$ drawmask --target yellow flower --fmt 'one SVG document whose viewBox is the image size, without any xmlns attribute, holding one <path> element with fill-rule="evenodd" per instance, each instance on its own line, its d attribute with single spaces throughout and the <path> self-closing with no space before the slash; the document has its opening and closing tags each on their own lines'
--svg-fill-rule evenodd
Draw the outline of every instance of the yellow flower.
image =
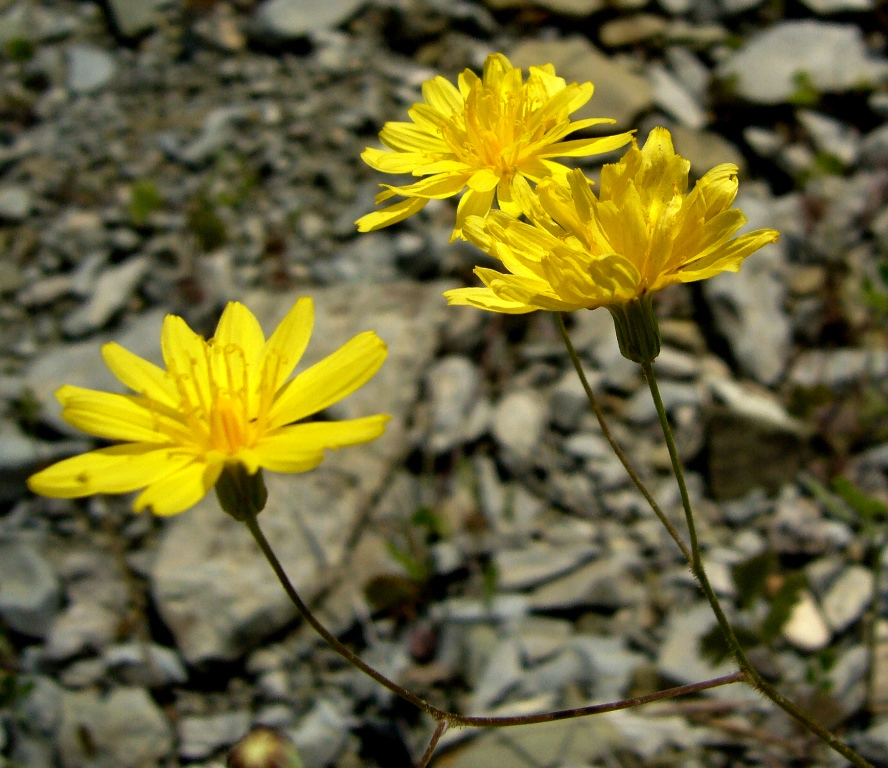
<svg viewBox="0 0 888 768">
<path fill-rule="evenodd" d="M 390 417 L 385 414 L 338 422 L 295 423 L 324 409 L 355 391 L 373 376 L 387 357 L 386 345 L 374 332 L 362 332 L 328 357 L 289 379 L 308 343 L 315 315 L 311 298 L 299 299 L 267 342 L 255 316 L 241 303 L 230 302 L 221 316 L 214 338 L 207 341 L 192 331 L 181 317 L 169 315 L 164 320 L 161 339 L 166 371 L 113 343 L 102 346 L 104 360 L 118 379 L 137 395 L 114 394 L 67 385 L 56 391 L 66 422 L 90 434 L 123 443 L 64 460 L 28 478 L 32 492 L 51 497 L 72 498 L 101 493 L 127 493 L 144 488 L 133 504 L 136 512 L 147 508 L 159 515 L 172 515 L 193 506 L 215 485 L 225 467 L 240 467 L 252 476 L 261 468 L 284 473 L 308 471 L 322 462 L 324 450 L 363 443 L 381 436 Z"/>
<path fill-rule="evenodd" d="M 747 220 L 739 209 L 731 208 L 738 190 L 737 167 L 730 163 L 714 167 L 687 193 L 689 162 L 674 152 L 670 134 L 665 128 L 654 128 L 642 150 L 634 141 L 620 162 L 602 167 L 600 196 L 594 194 L 586 177 L 578 170 L 571 171 L 565 180 L 554 179 L 540 183 L 535 196 L 529 188 L 519 189 L 518 201 L 531 224 L 522 223 L 502 212 L 492 212 L 486 219 L 470 218 L 465 231 L 468 239 L 502 262 L 509 274 L 482 268 L 474 270 L 487 287 L 458 289 L 444 293 L 450 304 L 475 306 L 492 311 L 519 314 L 539 309 L 561 311 L 626 304 L 674 283 L 700 281 L 724 271 L 738 272 L 742 261 L 756 250 L 778 239 L 778 231 L 765 229 L 734 237 Z"/>
<path fill-rule="evenodd" d="M 536 182 L 549 177 L 564 177 L 568 169 L 550 158 L 587 156 L 619 149 L 630 141 L 631 134 L 563 141 L 569 133 L 601 123 L 615 123 L 612 119 L 594 118 L 571 122 L 569 115 L 587 103 L 593 94 L 593 83 L 566 84 L 551 64 L 530 68 L 527 82 L 522 82 L 521 70 L 513 67 L 503 54 L 491 54 L 485 61 L 482 79 L 467 69 L 458 77 L 458 89 L 440 75 L 422 84 L 424 103 L 415 104 L 408 113 L 413 123 L 387 122 L 379 138 L 392 152 L 367 147 L 361 158 L 379 172 L 427 177 L 407 186 L 381 185 L 388 189 L 377 196 L 377 204 L 397 195 L 407 198 L 382 210 L 364 216 L 355 223 L 361 232 L 376 230 L 402 220 L 422 209 L 432 199 L 450 198 L 468 187 L 459 204 L 453 238 L 458 237 L 467 216 L 487 214 L 495 196 L 501 209 L 516 216 L 520 213 L 513 201 L 515 180 L 523 178 Z"/>
</svg>

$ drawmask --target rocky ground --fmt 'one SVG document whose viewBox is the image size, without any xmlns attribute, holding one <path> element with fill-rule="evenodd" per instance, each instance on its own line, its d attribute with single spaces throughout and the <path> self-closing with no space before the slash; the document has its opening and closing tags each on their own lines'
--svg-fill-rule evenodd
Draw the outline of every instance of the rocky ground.
<svg viewBox="0 0 888 768">
<path fill-rule="evenodd" d="M 387 674 L 440 705 L 471 713 L 528 712 L 636 695 L 730 671 L 710 633 L 714 622 L 678 553 L 603 441 L 548 314 L 508 318 L 444 306 L 443 289 L 470 283 L 480 253 L 448 240 L 454 207 L 445 201 L 391 230 L 357 237 L 353 221 L 370 210 L 380 178 L 358 159 L 386 120 L 403 118 L 425 78 L 479 66 L 488 52 L 503 51 L 521 66 L 552 61 L 564 77 L 597 85 L 588 114 L 614 116 L 623 128 L 668 125 L 697 175 L 727 159 L 743 167 L 740 204 L 754 227 L 777 227 L 782 241 L 750 258 L 741 272 L 660 294 L 662 390 L 687 464 L 710 574 L 763 671 L 880 766 L 888 766 L 888 580 L 874 568 L 888 496 L 888 15 L 868 0 L 298 0 L 39 2 L 0 2 L 0 613 L 0 765 L 12 768 L 222 767 L 227 749 L 255 724 L 271 726 L 293 738 L 308 768 L 412 765 L 432 725 L 352 670 L 295 620 L 293 611 L 245 531 L 218 511 L 214 498 L 171 520 L 133 515 L 122 497 L 58 501 L 30 497 L 23 480 L 39 466 L 92 446 L 60 421 L 52 393 L 62 382 L 113 389 L 98 350 L 108 338 L 156 360 L 161 317 L 172 310 L 208 334 L 226 300 L 244 300 L 270 330 L 300 294 L 314 296 L 319 318 L 307 358 L 317 360 L 363 329 L 374 329 L 390 344 L 390 358 L 376 380 L 331 412 L 335 418 L 385 410 L 395 417 L 385 438 L 332 456 L 313 474 L 269 478 L 271 498 L 262 520 L 292 577 L 331 627 Z M 487 733 L 450 731 L 436 764 L 460 767 L 842 765 L 762 700 L 735 686 L 611 716 Z M 620 357 L 608 314 L 575 313 L 570 330 L 617 435 L 678 525 L 679 501 L 651 400 L 636 368 Z"/>
</svg>

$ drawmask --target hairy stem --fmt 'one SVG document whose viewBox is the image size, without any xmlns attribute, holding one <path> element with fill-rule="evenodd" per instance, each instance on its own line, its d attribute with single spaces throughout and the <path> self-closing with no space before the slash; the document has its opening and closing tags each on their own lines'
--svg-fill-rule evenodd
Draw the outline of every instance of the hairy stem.
<svg viewBox="0 0 888 768">
<path fill-rule="evenodd" d="M 440 719 L 428 745 L 416 767 L 417 768 L 426 768 L 432 757 L 439 741 L 448 728 L 448 723 L 444 720 Z"/>
<path fill-rule="evenodd" d="M 747 682 L 785 711 L 834 750 L 858 768 L 874 768 L 869 762 L 810 717 L 800 708 L 780 694 L 778 690 L 765 680 L 749 661 L 730 624 L 710 583 L 703 564 L 692 510 L 682 467 L 666 411 L 661 398 L 652 362 L 642 363 L 643 371 L 651 392 L 667 445 L 673 469 L 679 488 L 686 519 L 691 545 L 691 567 L 714 613 L 727 642 L 739 666 L 747 675 Z"/>
<path fill-rule="evenodd" d="M 619 445 L 608 427 L 602 410 L 584 372 L 578 355 L 572 343 L 564 322 L 563 313 L 555 312 L 555 316 L 559 330 L 573 365 L 579 377 L 593 411 L 597 419 L 603 434 L 628 474 L 633 483 L 646 500 L 688 561 L 692 560 L 692 554 L 677 530 L 660 507 L 631 464 L 628 458 Z"/>
<path fill-rule="evenodd" d="M 532 715 L 492 717 L 478 716 L 466 716 L 442 710 L 402 687 L 366 663 L 320 623 L 299 595 L 258 524 L 254 515 L 245 519 L 245 524 L 274 571 L 281 585 L 303 619 L 336 651 L 348 662 L 395 694 L 428 714 L 440 724 L 451 726 L 467 726 L 487 728 L 524 725 L 570 719 L 624 709 L 701 691 L 746 680 L 746 672 L 739 671 L 726 676 L 660 691 L 643 696 L 618 701 Z M 437 738 L 444 734 L 442 729 Z"/>
</svg>

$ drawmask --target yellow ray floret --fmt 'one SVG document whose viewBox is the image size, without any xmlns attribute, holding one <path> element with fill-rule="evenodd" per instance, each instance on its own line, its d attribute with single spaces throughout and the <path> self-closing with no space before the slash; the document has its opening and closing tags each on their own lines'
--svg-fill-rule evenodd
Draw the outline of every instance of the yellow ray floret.
<svg viewBox="0 0 888 768">
<path fill-rule="evenodd" d="M 165 370 L 112 343 L 104 345 L 102 355 L 114 375 L 135 394 L 114 394 L 65 385 L 56 392 L 66 422 L 94 436 L 124 442 L 59 462 L 30 477 L 27 485 L 37 494 L 70 499 L 100 493 L 126 493 L 143 489 L 133 504 L 136 511 L 148 509 L 159 515 L 173 515 L 195 504 L 213 487 L 226 465 L 242 464 L 251 475 L 261 468 L 279 472 L 303 472 L 322 462 L 325 450 L 364 443 L 381 436 L 390 417 L 383 414 L 339 422 L 294 423 L 348 396 L 368 381 L 386 360 L 386 345 L 373 331 L 359 334 L 334 353 L 290 379 L 308 343 L 313 326 L 314 310 L 310 297 L 298 300 L 267 342 L 256 318 L 242 303 L 230 302 L 221 317 L 214 337 L 207 341 L 192 331 L 180 317 L 168 315 L 164 322 L 161 339 Z"/>
<path fill-rule="evenodd" d="M 674 152 L 669 131 L 656 127 L 641 150 L 634 141 L 620 162 L 602 168 L 600 195 L 593 194 L 589 182 L 579 169 L 539 183 L 535 194 L 527 184 L 517 183 L 514 197 L 530 223 L 522 223 L 505 212 L 495 211 L 485 218 L 470 218 L 465 227 L 466 238 L 503 263 L 506 273 L 480 268 L 474 270 L 486 287 L 449 290 L 445 295 L 450 304 L 470 305 L 497 312 L 524 313 L 540 309 L 563 311 L 624 304 L 674 283 L 703 280 L 724 271 L 738 271 L 743 260 L 758 249 L 779 239 L 776 230 L 764 229 L 734 237 L 747 220 L 739 209 L 731 208 L 738 190 L 737 166 L 722 163 L 705 174 L 688 194 L 689 162 Z"/>
<path fill-rule="evenodd" d="M 458 88 L 440 76 L 423 83 L 423 103 L 416 104 L 408 111 L 412 123 L 392 122 L 385 124 L 379 139 L 391 152 L 368 147 L 361 157 L 373 168 L 384 173 L 411 174 L 422 179 L 407 186 L 381 185 L 387 188 L 377 196 L 377 204 L 398 195 L 406 199 L 363 217 L 356 222 L 360 232 L 374 231 L 402 220 L 422 209 L 430 200 L 450 197 L 466 190 L 459 203 L 453 237 L 459 237 L 468 215 L 485 216 L 496 198 L 501 209 L 517 216 L 520 212 L 513 199 L 515 179 L 522 178 L 536 182 L 551 177 L 563 178 L 569 169 L 551 158 L 588 156 L 618 149 L 630 141 L 631 133 L 565 141 L 567 134 L 595 125 L 616 122 L 610 119 L 594 118 L 571 122 L 570 115 L 589 101 L 593 92 L 592 83 L 567 84 L 550 64 L 530 68 L 527 82 L 523 82 L 521 70 L 512 66 L 503 54 L 490 54 L 484 65 L 482 79 L 467 69 L 458 77 Z"/>
</svg>

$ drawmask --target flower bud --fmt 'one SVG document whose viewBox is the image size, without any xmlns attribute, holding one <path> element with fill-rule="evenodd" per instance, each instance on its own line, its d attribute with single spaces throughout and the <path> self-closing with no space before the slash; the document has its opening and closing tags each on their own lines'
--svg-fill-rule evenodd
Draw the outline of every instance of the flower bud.
<svg viewBox="0 0 888 768">
<path fill-rule="evenodd" d="M 251 475 L 242 463 L 232 463 L 225 466 L 216 483 L 215 490 L 221 508 L 235 519 L 241 522 L 254 517 L 263 510 L 267 500 L 267 491 L 261 469 Z"/>
<path fill-rule="evenodd" d="M 612 304 L 607 306 L 613 318 L 620 349 L 624 357 L 639 364 L 650 363 L 660 354 L 660 338 L 659 327 L 653 307 L 652 293 L 648 292 L 623 304 Z"/>
</svg>

